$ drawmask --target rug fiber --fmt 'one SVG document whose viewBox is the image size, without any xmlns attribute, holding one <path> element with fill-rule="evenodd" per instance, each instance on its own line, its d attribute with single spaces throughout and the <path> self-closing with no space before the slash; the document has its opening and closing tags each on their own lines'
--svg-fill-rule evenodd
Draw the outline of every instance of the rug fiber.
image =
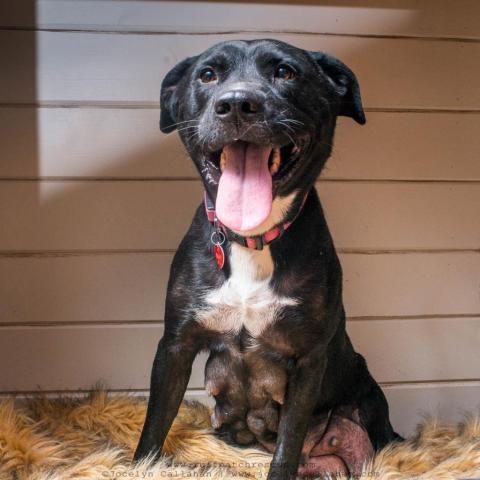
<svg viewBox="0 0 480 480">
<path fill-rule="evenodd" d="M 38 398 L 24 402 L 5 400 L 0 403 L 0 480 L 59 480 L 140 479 L 189 478 L 212 479 L 265 478 L 271 456 L 261 450 L 236 448 L 225 443 L 213 435 L 208 408 L 198 403 L 184 403 L 171 430 L 165 446 L 168 457 L 157 463 L 147 461 L 132 467 L 131 460 L 145 416 L 145 401 L 131 396 L 111 396 L 104 392 L 96 392 L 82 399 L 56 399 Z M 480 416 L 466 416 L 462 424 L 446 426 L 430 420 L 419 426 L 417 434 L 404 442 L 384 448 L 366 468 L 361 479 L 394 480 L 398 479 L 441 480 L 480 479 Z"/>
</svg>

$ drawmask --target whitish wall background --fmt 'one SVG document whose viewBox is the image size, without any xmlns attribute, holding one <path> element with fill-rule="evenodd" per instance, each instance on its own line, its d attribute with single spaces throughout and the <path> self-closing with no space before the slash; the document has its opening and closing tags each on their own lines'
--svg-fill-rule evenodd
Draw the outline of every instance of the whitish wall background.
<svg viewBox="0 0 480 480">
<path fill-rule="evenodd" d="M 201 198 L 201 186 L 175 134 L 164 136 L 158 130 L 158 95 L 161 78 L 176 62 L 223 39 L 275 37 L 309 49 L 326 50 L 338 56 L 359 75 L 368 122 L 364 128 L 347 119 L 341 119 L 334 153 L 318 187 L 345 271 L 345 295 L 349 331 L 356 347 L 364 354 L 390 401 L 394 426 L 402 433 L 411 432 L 423 410 L 453 421 L 461 410 L 478 408 L 480 401 L 480 23 L 480 2 L 473 0 L 325 0 L 244 2 L 98 0 L 40 0 L 36 2 L 1 1 L 0 14 L 0 393 L 85 391 L 98 381 L 115 391 L 145 392 L 156 344 L 161 335 L 165 288 L 171 257 Z M 198 361 L 188 394 L 202 396 L 202 359 Z"/>
</svg>

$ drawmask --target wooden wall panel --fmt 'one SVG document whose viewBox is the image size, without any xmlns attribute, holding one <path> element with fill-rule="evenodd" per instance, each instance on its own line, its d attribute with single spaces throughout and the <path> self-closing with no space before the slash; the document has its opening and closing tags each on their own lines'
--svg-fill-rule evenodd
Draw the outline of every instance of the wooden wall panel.
<svg viewBox="0 0 480 480">
<path fill-rule="evenodd" d="M 0 108 L 0 142 L 2 154 L 0 165 L 0 178 L 70 177 L 107 178 L 171 178 L 196 177 L 196 171 L 187 156 L 177 134 L 163 135 L 158 129 L 159 112 L 157 107 L 143 109 L 82 107 L 74 109 L 64 108 L 41 108 L 37 110 L 38 131 L 29 121 L 35 114 L 35 108 Z M 349 118 L 340 118 L 333 153 L 321 177 L 326 179 L 425 180 L 445 180 L 480 181 L 480 163 L 477 159 L 480 148 L 480 116 L 476 113 L 455 114 L 451 113 L 368 112 L 366 126 L 359 126 Z M 39 143 L 36 163 L 32 162 L 30 145 L 18 141 L 19 138 L 31 138 L 37 134 Z"/>
<path fill-rule="evenodd" d="M 195 210 L 202 200 L 202 188 L 199 181 L 182 182 L 132 181 L 126 182 L 44 181 L 39 184 L 19 181 L 0 183 L 0 224 L 6 229 L 0 239 L 0 250 L 156 249 L 175 249 L 188 227 Z M 337 247 L 347 249 L 474 249 L 480 244 L 480 226 L 477 215 L 480 210 L 480 189 L 477 184 L 464 183 L 440 184 L 391 183 L 373 184 L 369 182 L 322 182 L 318 188 Z"/>
<path fill-rule="evenodd" d="M 11 103 L 53 102 L 63 104 L 74 102 L 107 102 L 143 104 L 154 104 L 158 102 L 161 79 L 174 64 L 188 56 L 198 53 L 217 42 L 229 39 L 243 39 L 264 38 L 263 34 L 199 35 L 129 35 L 96 33 L 0 31 L 0 63 L 3 67 L 0 83 L 0 102 Z M 472 80 L 478 72 L 478 56 L 480 47 L 478 43 L 441 42 L 429 40 L 378 39 L 305 35 L 279 34 L 276 38 L 309 50 L 325 50 L 337 56 L 355 71 L 362 86 L 364 105 L 370 108 L 478 109 L 480 105 L 480 91 Z M 37 85 L 35 98 L 30 94 L 31 72 L 19 59 L 32 57 L 34 52 L 37 60 Z M 36 39 L 36 53 L 30 49 Z M 10 55 L 13 48 L 17 55 Z M 445 58 L 449 59 L 446 69 Z"/>
<path fill-rule="evenodd" d="M 410 385 L 384 386 L 383 388 L 389 404 L 391 421 L 397 431 L 403 436 L 411 435 L 415 431 L 418 424 L 427 418 L 448 422 L 460 422 L 465 420 L 466 414 L 478 414 L 480 410 L 480 382 L 456 382 L 448 383 L 423 383 Z"/>
<path fill-rule="evenodd" d="M 165 292 L 172 253 L 144 253 L 116 254 L 107 252 L 99 255 L 50 255 L 0 256 L 0 324 L 107 322 L 157 321 L 163 320 Z M 428 253 L 408 254 L 400 253 L 370 255 L 344 254 L 340 256 L 344 271 L 345 304 L 348 317 L 398 317 L 480 315 L 480 298 L 477 291 L 480 280 L 480 256 L 476 253 Z"/>
<path fill-rule="evenodd" d="M 1 2 L 0 9 L 1 24 L 15 26 L 36 26 L 43 28 L 121 31 L 177 31 L 198 32 L 242 30 L 257 30 L 269 32 L 292 31 L 328 32 L 338 34 L 369 35 L 389 35 L 478 38 L 479 34 L 476 20 L 480 14 L 479 4 L 474 0 L 424 0 L 420 2 L 413 0 L 338 0 L 334 2 L 323 0 L 309 0 L 300 2 L 267 0 L 243 2 L 159 1 L 120 1 L 96 0 L 93 15 L 91 2 L 66 0 L 41 0 L 37 2 L 36 20 L 34 24 L 24 2 Z"/>
<path fill-rule="evenodd" d="M 342 255 L 341 259 L 345 273 L 344 287 L 347 311 L 353 316 L 388 315 L 395 316 L 401 311 L 401 315 L 439 315 L 474 314 L 479 311 L 480 299 L 478 294 L 480 257 L 477 253 L 451 252 L 433 253 L 366 255 Z"/>
<path fill-rule="evenodd" d="M 43 390 L 88 389 L 97 381 L 118 389 L 148 389 L 151 365 L 157 344 L 162 332 L 161 324 L 131 325 L 113 325 L 45 327 L 3 327 L 0 339 L 0 364 L 7 366 L 0 381 L 0 391 L 12 391 L 31 390 L 33 385 Z M 373 320 L 349 323 L 348 328 L 354 344 L 370 363 L 372 373 L 379 382 L 388 383 L 392 382 L 433 381 L 448 378 L 476 379 L 480 358 L 480 352 L 476 347 L 480 339 L 480 319 L 451 318 L 431 320 L 420 319 L 414 322 L 407 320 Z M 197 358 L 189 386 L 202 389 L 205 355 Z"/>
<path fill-rule="evenodd" d="M 108 387 L 127 389 L 137 388 L 148 389 L 151 364 L 153 360 L 157 343 L 161 337 L 163 329 L 161 324 L 134 326 L 129 325 L 45 327 L 4 327 L 0 338 L 1 364 L 6 366 L 0 384 L 0 390 L 5 391 L 40 390 L 63 390 L 88 389 L 98 383 Z M 198 387 L 201 383 L 203 367 L 205 356 L 198 356 L 195 366 L 195 373 L 189 386 Z"/>
</svg>

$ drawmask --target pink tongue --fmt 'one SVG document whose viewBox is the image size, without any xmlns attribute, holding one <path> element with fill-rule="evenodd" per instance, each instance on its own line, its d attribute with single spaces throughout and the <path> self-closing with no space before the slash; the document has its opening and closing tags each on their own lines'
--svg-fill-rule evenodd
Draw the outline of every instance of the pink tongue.
<svg viewBox="0 0 480 480">
<path fill-rule="evenodd" d="M 221 223 L 233 230 L 246 231 L 256 228 L 268 218 L 272 208 L 272 178 L 269 171 L 268 160 L 271 152 L 271 148 L 244 142 L 236 142 L 223 148 L 227 159 L 226 166 L 220 178 L 216 201 L 216 214 Z"/>
</svg>

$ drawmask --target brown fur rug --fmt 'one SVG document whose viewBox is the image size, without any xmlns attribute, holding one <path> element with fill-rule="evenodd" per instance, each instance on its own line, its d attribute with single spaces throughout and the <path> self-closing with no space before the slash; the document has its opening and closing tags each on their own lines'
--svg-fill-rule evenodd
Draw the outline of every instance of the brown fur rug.
<svg viewBox="0 0 480 480">
<path fill-rule="evenodd" d="M 158 463 L 146 462 L 135 467 L 130 464 L 145 414 L 145 401 L 137 398 L 125 396 L 110 396 L 103 392 L 96 392 L 85 398 L 55 400 L 43 398 L 22 402 L 7 400 L 0 402 L 0 480 L 68 480 L 196 478 L 205 479 L 265 478 L 271 456 L 257 449 L 241 449 L 227 445 L 212 434 L 209 408 L 197 403 L 184 403 L 168 437 L 165 448 L 170 457 Z M 366 468 L 362 478 L 384 480 L 409 479 L 426 480 L 471 479 L 480 477 L 480 417 L 467 417 L 464 422 L 456 426 L 446 426 L 429 421 L 419 427 L 417 434 L 406 442 L 385 448 Z"/>
</svg>

